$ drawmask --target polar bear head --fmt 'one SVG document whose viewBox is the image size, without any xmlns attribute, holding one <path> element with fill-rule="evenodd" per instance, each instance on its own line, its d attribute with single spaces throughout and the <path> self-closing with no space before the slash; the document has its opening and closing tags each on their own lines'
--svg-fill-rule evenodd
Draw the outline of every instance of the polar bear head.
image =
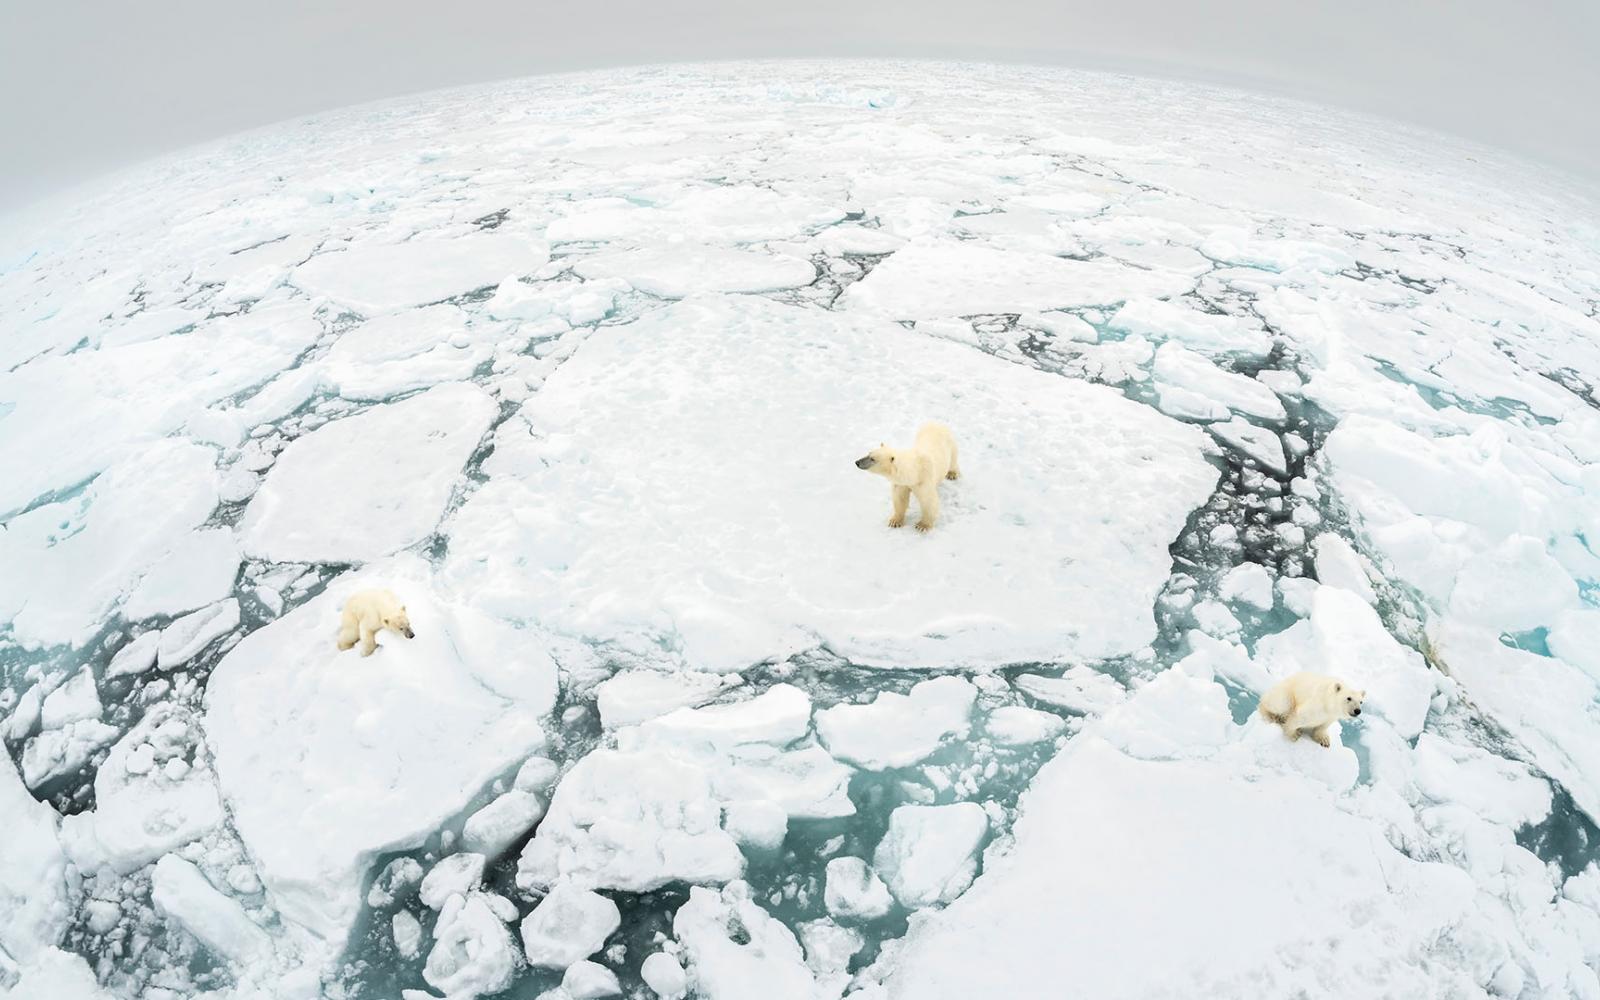
<svg viewBox="0 0 1600 1000">
<path fill-rule="evenodd" d="M 897 483 L 913 483 L 916 479 L 915 452 L 909 449 L 895 449 L 881 444 L 866 455 L 855 462 L 857 468 L 883 476 Z"/>
<path fill-rule="evenodd" d="M 1355 717 L 1360 716 L 1365 695 L 1365 691 L 1356 689 L 1342 682 L 1335 681 L 1331 694 L 1331 699 L 1334 703 L 1331 707 L 1342 717 Z"/>
<path fill-rule="evenodd" d="M 392 611 L 386 614 L 382 618 L 383 627 L 403 635 L 409 639 L 415 637 L 410 624 L 408 614 L 404 606 L 399 606 Z"/>
</svg>

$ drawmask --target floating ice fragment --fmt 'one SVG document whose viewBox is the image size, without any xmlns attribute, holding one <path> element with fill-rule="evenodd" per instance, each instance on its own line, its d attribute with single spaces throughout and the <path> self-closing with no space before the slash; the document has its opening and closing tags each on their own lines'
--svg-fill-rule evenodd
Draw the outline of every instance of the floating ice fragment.
<svg viewBox="0 0 1600 1000">
<path fill-rule="evenodd" d="M 873 920 L 888 913 L 893 903 L 889 890 L 863 859 L 848 856 L 831 859 L 826 867 L 824 898 L 828 913 L 841 920 Z"/>
<path fill-rule="evenodd" d="M 192 863 L 174 854 L 167 854 L 154 866 L 151 900 L 159 910 L 220 957 L 237 965 L 247 967 L 270 954 L 272 947 L 268 934 L 250 919 L 238 902 L 215 889 Z"/>
<path fill-rule="evenodd" d="M 900 806 L 891 813 L 888 829 L 874 852 L 874 866 L 897 901 L 912 910 L 947 902 L 959 896 L 971 883 L 977 868 L 976 852 L 989 832 L 988 816 L 977 803 L 963 802 L 940 806 Z"/>
<path fill-rule="evenodd" d="M 830 752 L 841 759 L 872 770 L 910 766 L 930 756 L 947 737 L 966 735 L 977 691 L 970 682 L 958 677 L 941 677 L 919 683 L 906 695 L 883 691 L 868 705 L 838 705 L 817 713 L 816 721 L 819 736 Z"/>
<path fill-rule="evenodd" d="M 554 886 L 522 922 L 521 932 L 528 962 L 535 967 L 563 970 L 595 953 L 621 924 L 621 917 L 616 904 L 598 893 L 577 888 L 566 882 Z"/>
</svg>

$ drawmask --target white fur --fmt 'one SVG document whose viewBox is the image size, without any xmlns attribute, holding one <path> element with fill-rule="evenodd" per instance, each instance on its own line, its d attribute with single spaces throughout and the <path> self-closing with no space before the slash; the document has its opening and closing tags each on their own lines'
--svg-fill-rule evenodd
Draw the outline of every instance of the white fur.
<svg viewBox="0 0 1600 1000">
<path fill-rule="evenodd" d="M 361 656 L 369 656 L 377 649 L 376 634 L 380 629 L 387 629 L 399 636 L 411 638 L 412 632 L 406 609 L 394 592 L 385 588 L 375 588 L 357 592 L 345 601 L 341 614 L 341 621 L 337 641 L 338 649 L 342 651 L 352 647 L 359 641 L 362 647 Z"/>
<path fill-rule="evenodd" d="M 887 478 L 891 481 L 892 515 L 887 524 L 894 529 L 903 525 L 912 493 L 917 497 L 920 516 L 914 527 L 925 533 L 935 525 L 940 512 L 938 485 L 945 479 L 956 480 L 960 475 L 955 441 L 948 427 L 935 421 L 920 426 L 912 448 L 890 448 L 881 445 L 856 462 L 858 467 Z"/>
<path fill-rule="evenodd" d="M 1328 729 L 1334 723 L 1360 714 L 1365 693 L 1333 677 L 1307 672 L 1299 672 L 1278 682 L 1261 698 L 1258 709 L 1262 718 L 1281 727 L 1288 739 L 1295 740 L 1307 734 L 1324 747 L 1332 745 Z"/>
</svg>

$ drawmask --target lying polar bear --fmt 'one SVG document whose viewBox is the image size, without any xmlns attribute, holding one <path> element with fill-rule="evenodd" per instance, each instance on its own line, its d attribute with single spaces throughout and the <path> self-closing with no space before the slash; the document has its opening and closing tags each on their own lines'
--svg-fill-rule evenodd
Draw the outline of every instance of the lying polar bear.
<svg viewBox="0 0 1600 1000">
<path fill-rule="evenodd" d="M 942 479 L 959 479 L 956 444 L 949 429 L 944 424 L 929 422 L 919 427 L 913 447 L 896 449 L 881 445 L 856 462 L 857 467 L 886 477 L 891 481 L 892 515 L 887 525 L 895 529 L 903 525 L 911 496 L 914 492 L 918 500 L 920 517 L 915 526 L 918 531 L 926 532 L 936 524 L 940 510 L 937 488 Z"/>
<path fill-rule="evenodd" d="M 362 645 L 361 656 L 370 656 L 377 649 L 376 633 L 384 628 L 410 639 L 414 636 L 405 607 L 393 591 L 382 587 L 357 592 L 347 599 L 343 606 L 337 644 L 340 651 L 348 650 L 359 640 Z"/>
<path fill-rule="evenodd" d="M 1279 681 L 1261 698 L 1258 709 L 1262 718 L 1281 727 L 1289 739 L 1296 740 L 1307 733 L 1324 748 L 1331 745 L 1328 729 L 1335 721 L 1360 716 L 1365 693 L 1332 677 L 1308 672 L 1300 672 Z"/>
</svg>

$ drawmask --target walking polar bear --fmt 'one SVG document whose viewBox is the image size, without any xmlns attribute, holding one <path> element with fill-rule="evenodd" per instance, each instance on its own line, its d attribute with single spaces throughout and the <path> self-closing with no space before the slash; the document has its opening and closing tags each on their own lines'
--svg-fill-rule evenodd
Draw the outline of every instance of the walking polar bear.
<svg viewBox="0 0 1600 1000">
<path fill-rule="evenodd" d="M 1354 688 L 1335 678 L 1309 672 L 1300 672 L 1279 681 L 1260 700 L 1258 710 L 1263 719 L 1279 726 L 1291 741 L 1308 734 L 1323 747 L 1331 746 L 1328 729 L 1334 722 L 1361 715 L 1365 692 Z"/>
<path fill-rule="evenodd" d="M 942 480 L 960 478 L 956 444 L 948 426 L 929 421 L 919 428 L 913 446 L 909 448 L 890 448 L 881 444 L 855 463 L 858 468 L 883 476 L 891 482 L 892 514 L 887 526 L 897 528 L 903 526 L 912 493 L 916 494 L 920 516 L 914 527 L 921 532 L 929 531 L 939 519 L 940 505 L 937 489 Z"/>
<path fill-rule="evenodd" d="M 369 656 L 377 649 L 376 633 L 385 628 L 408 639 L 415 637 L 405 607 L 394 592 L 384 587 L 357 592 L 344 602 L 336 645 L 340 651 L 348 650 L 360 640 L 362 657 Z"/>
</svg>

